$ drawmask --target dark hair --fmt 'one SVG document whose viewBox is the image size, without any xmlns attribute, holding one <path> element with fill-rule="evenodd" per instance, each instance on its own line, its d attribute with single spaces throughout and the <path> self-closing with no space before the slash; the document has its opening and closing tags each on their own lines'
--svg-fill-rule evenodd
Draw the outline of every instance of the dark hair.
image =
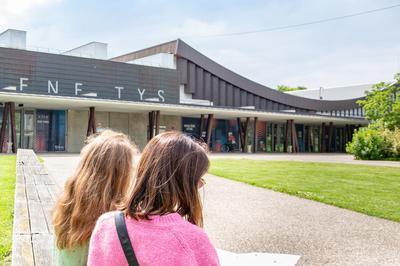
<svg viewBox="0 0 400 266">
<path fill-rule="evenodd" d="M 192 223 L 201 227 L 203 224 L 202 207 L 199 192 L 199 186 L 201 181 L 201 177 L 207 172 L 209 165 L 207 150 L 204 146 L 187 136 L 181 133 L 172 131 L 163 133 L 158 135 L 151 140 L 144 149 L 137 167 L 136 181 L 122 207 L 127 215 L 136 219 L 151 219 L 150 215 L 161 215 L 174 212 L 178 213 Z"/>
</svg>

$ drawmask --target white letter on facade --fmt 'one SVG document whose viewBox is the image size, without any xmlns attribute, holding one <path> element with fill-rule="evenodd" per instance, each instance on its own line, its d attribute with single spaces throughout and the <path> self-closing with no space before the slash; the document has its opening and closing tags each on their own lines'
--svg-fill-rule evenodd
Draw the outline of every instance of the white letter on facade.
<svg viewBox="0 0 400 266">
<path fill-rule="evenodd" d="M 20 81 L 20 91 L 23 91 L 23 87 L 27 87 L 28 85 L 24 83 L 24 81 L 28 81 L 30 79 L 26 78 L 22 78 L 21 76 Z"/>
<path fill-rule="evenodd" d="M 50 95 L 51 91 L 51 90 L 56 94 L 58 94 L 58 80 L 56 81 L 55 86 L 55 88 L 53 85 L 51 81 L 52 80 L 48 80 L 48 92 Z"/>
<path fill-rule="evenodd" d="M 78 87 L 82 86 L 82 83 L 75 83 L 75 95 L 78 95 L 78 91 L 79 92 L 83 90 Z"/>
<path fill-rule="evenodd" d="M 114 86 L 116 87 L 114 88 L 118 90 L 118 97 L 120 100 L 121 96 L 121 90 L 122 90 L 125 88 L 123 87 Z"/>
<path fill-rule="evenodd" d="M 159 99 L 160 97 L 161 102 L 165 102 L 165 99 L 163 95 L 164 94 L 164 90 L 159 90 L 158 93 Z"/>
<path fill-rule="evenodd" d="M 145 91 L 145 90 L 144 88 L 142 92 L 138 87 L 138 91 L 140 95 L 140 99 L 142 102 L 143 98 L 143 95 Z"/>
</svg>

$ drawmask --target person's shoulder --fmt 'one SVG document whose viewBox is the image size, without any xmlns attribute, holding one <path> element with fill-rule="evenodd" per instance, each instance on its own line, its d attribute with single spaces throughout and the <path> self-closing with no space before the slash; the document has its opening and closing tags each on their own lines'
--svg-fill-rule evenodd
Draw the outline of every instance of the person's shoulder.
<svg viewBox="0 0 400 266">
<path fill-rule="evenodd" d="M 108 212 L 101 215 L 97 220 L 93 231 L 91 237 L 91 242 L 96 241 L 102 242 L 105 238 L 113 238 L 116 233 L 115 225 L 114 216 L 116 212 L 112 211 L 113 212 Z"/>
<path fill-rule="evenodd" d="M 207 245 L 211 244 L 209 239 L 206 233 L 202 228 L 187 221 L 184 221 L 184 226 L 180 227 L 185 238 L 186 238 L 191 241 L 190 242 L 198 244 L 203 243 Z"/>
<path fill-rule="evenodd" d="M 194 224 L 193 224 L 186 220 L 183 220 L 184 226 L 185 229 L 194 232 L 192 233 L 201 234 L 205 234 L 204 230 L 200 227 Z"/>
<path fill-rule="evenodd" d="M 111 227 L 109 226 L 114 226 L 115 222 L 114 221 L 114 217 L 117 212 L 115 211 L 111 211 L 103 214 L 98 218 L 96 222 L 95 229 L 106 228 Z"/>
<path fill-rule="evenodd" d="M 181 232 L 183 237 L 186 241 L 194 255 L 196 260 L 202 265 L 219 265 L 218 257 L 215 248 L 211 242 L 205 231 L 200 227 L 185 221 L 185 226 L 182 226 Z"/>
<path fill-rule="evenodd" d="M 107 222 L 112 220 L 113 222 L 115 214 L 119 212 L 117 211 L 111 211 L 109 212 L 104 213 L 98 218 L 97 222 Z"/>
</svg>

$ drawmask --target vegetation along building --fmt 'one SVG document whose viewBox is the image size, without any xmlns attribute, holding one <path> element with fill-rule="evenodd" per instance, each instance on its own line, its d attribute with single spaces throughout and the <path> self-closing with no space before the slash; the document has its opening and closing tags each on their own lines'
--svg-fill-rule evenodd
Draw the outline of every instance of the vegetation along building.
<svg viewBox="0 0 400 266">
<path fill-rule="evenodd" d="M 126 133 L 141 148 L 157 133 L 169 130 L 178 130 L 203 139 L 213 152 L 241 151 L 250 152 L 343 152 L 346 142 L 350 140 L 353 130 L 368 123 L 363 117 L 363 111 L 357 103 L 358 99 L 334 100 L 323 100 L 306 98 L 280 92 L 252 81 L 229 70 L 200 53 L 179 39 L 109 59 L 107 57 L 107 44 L 93 42 L 60 54 L 27 50 L 25 39 L 26 33 L 22 31 L 8 30 L 0 35 L 0 108 L 1 130 L 0 139 L 2 151 L 15 150 L 19 147 L 33 149 L 37 152 L 79 152 L 89 134 L 109 128 Z"/>
</svg>

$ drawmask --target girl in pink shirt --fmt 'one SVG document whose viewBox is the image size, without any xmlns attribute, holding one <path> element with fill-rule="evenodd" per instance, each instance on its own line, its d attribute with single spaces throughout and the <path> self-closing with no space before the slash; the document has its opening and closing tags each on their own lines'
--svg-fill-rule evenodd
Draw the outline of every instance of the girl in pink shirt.
<svg viewBox="0 0 400 266">
<path fill-rule="evenodd" d="M 120 220 L 125 221 L 127 230 L 125 246 L 132 248 L 133 256 L 138 264 L 143 265 L 219 265 L 217 253 L 202 228 L 203 223 L 202 206 L 198 189 L 205 184 L 202 176 L 208 171 L 209 163 L 205 147 L 179 132 L 166 132 L 156 136 L 146 146 L 137 167 L 136 184 L 131 188 L 121 206 L 122 213 L 110 212 L 103 215 L 98 219 L 90 240 L 89 248 L 88 265 L 128 265 L 128 259 L 132 259 L 132 255 L 122 247 L 120 239 L 121 235 L 116 226 L 117 216 L 121 213 Z"/>
</svg>

